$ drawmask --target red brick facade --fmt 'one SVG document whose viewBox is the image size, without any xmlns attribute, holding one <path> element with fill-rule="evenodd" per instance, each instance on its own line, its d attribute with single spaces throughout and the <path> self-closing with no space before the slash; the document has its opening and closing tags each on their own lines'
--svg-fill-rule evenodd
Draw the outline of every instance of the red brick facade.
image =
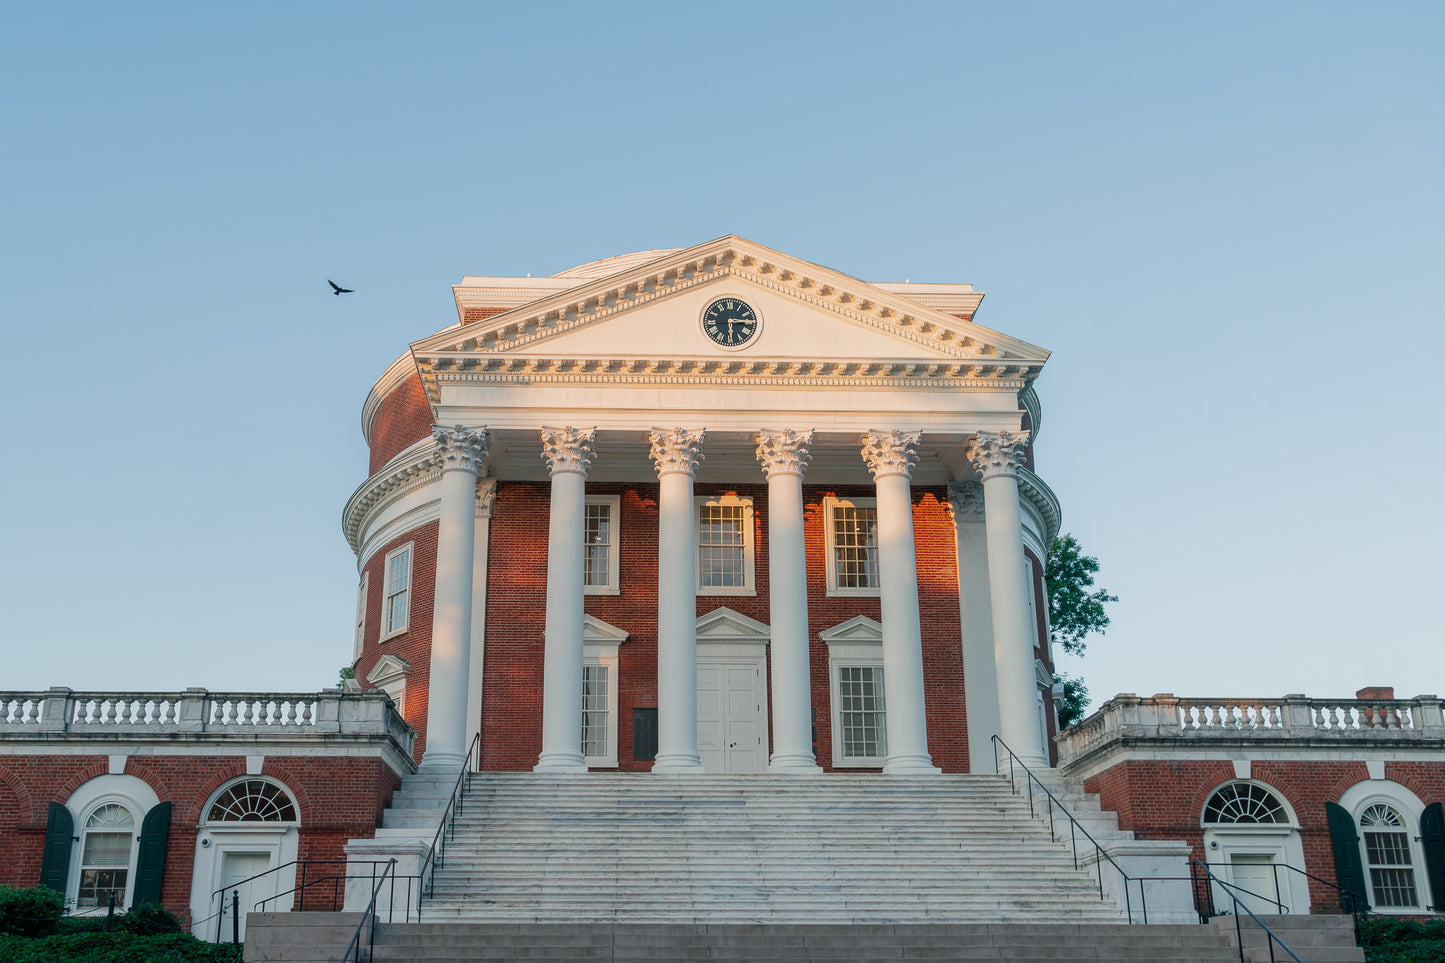
<svg viewBox="0 0 1445 963">
<path fill-rule="evenodd" d="M 370 457 L 369 474 L 373 474 L 403 450 L 430 435 L 433 422 L 431 408 L 419 376 L 413 375 L 393 389 L 380 403 L 373 416 L 370 434 Z"/>
<path fill-rule="evenodd" d="M 289 790 L 298 808 L 298 859 L 345 860 L 343 846 L 349 838 L 372 837 L 401 780 L 379 757 L 267 756 L 261 775 L 276 779 Z M 49 803 L 64 803 L 87 781 L 111 772 L 107 755 L 9 755 L 0 760 L 0 853 L 0 885 L 34 886 L 38 884 Z M 192 870 L 205 802 L 225 782 L 248 774 L 245 755 L 168 755 L 157 753 L 129 756 L 123 773 L 140 779 L 154 791 L 160 802 L 172 802 L 172 808 L 161 901 L 174 912 L 186 915 L 191 901 Z"/>
<path fill-rule="evenodd" d="M 1201 821 L 1205 803 L 1218 787 L 1237 778 L 1231 761 L 1219 760 L 1152 761 L 1137 760 L 1123 762 L 1086 780 L 1085 790 L 1099 794 L 1102 808 L 1119 813 L 1120 828 L 1135 832 L 1139 838 L 1182 840 L 1192 845 L 1191 859 L 1206 860 Z M 1325 804 L 1339 801 L 1349 788 L 1369 778 L 1366 763 L 1303 759 L 1287 761 L 1256 761 L 1251 764 L 1250 778 L 1275 790 L 1289 803 L 1298 819 L 1306 870 L 1332 883 L 1337 881 Z M 1386 762 L 1385 779 L 1402 784 L 1427 804 L 1445 799 L 1445 766 L 1440 763 Z M 1335 889 L 1310 880 L 1311 912 L 1338 912 L 1340 903 Z"/>
</svg>

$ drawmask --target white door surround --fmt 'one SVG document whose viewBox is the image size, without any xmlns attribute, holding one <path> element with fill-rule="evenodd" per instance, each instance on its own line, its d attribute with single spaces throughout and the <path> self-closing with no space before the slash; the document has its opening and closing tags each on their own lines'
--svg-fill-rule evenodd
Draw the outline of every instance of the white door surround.
<svg viewBox="0 0 1445 963">
<path fill-rule="evenodd" d="M 697 692 L 698 752 L 707 773 L 760 773 L 766 770 L 769 759 L 767 661 L 769 626 L 722 606 L 697 620 Z"/>
</svg>

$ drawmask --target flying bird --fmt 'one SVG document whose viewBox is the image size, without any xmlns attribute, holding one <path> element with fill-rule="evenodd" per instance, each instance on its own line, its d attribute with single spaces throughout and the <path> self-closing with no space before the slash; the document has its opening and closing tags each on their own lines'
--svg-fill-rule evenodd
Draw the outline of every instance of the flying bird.
<svg viewBox="0 0 1445 963">
<path fill-rule="evenodd" d="M 337 296 L 346 293 L 354 293 L 353 289 L 349 289 L 339 286 L 335 282 L 328 279 L 328 283 L 333 290 L 333 294 Z"/>
</svg>

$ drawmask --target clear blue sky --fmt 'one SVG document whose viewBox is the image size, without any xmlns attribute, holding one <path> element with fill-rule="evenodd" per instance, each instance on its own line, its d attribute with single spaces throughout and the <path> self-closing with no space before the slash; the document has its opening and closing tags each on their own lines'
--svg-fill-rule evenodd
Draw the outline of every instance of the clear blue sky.
<svg viewBox="0 0 1445 963">
<path fill-rule="evenodd" d="M 3 688 L 313 688 L 331 684 L 349 656 L 356 573 L 338 516 L 367 469 L 358 416 L 367 388 L 407 344 L 455 320 L 449 286 L 466 274 L 549 274 L 595 258 L 737 234 L 871 280 L 969 281 L 988 293 L 979 321 L 1055 351 L 1037 386 L 1045 408 L 1038 467 L 1063 500 L 1065 524 L 1102 563 L 1101 583 L 1119 595 L 1110 630 L 1078 664 L 1097 700 L 1115 692 L 1346 696 L 1364 684 L 1394 684 L 1402 695 L 1445 691 L 1436 603 L 1442 582 L 1442 269 L 1445 258 L 1445 6 L 1438 3 L 845 3 L 619 4 L 7 4 L 0 8 L 0 287 L 4 533 L 0 583 Z M 332 298 L 327 276 L 358 290 Z"/>
</svg>

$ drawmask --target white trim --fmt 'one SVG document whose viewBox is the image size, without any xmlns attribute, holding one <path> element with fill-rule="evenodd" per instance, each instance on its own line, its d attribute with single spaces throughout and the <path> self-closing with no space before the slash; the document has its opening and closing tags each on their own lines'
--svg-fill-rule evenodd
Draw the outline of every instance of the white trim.
<svg viewBox="0 0 1445 963">
<path fill-rule="evenodd" d="M 80 908 L 77 904 L 81 868 L 86 835 L 86 822 L 103 805 L 116 804 L 125 809 L 132 819 L 131 838 L 123 907 L 117 907 L 125 911 L 133 907 L 140 834 L 144 817 L 160 801 L 152 788 L 138 777 L 121 774 L 106 774 L 88 780 L 75 790 L 66 801 L 66 807 L 70 810 L 76 839 L 71 848 L 70 864 L 67 871 L 65 898 L 67 904 L 72 907 L 72 915 L 82 916 L 95 915 L 108 912 L 108 905 Z"/>
<path fill-rule="evenodd" d="M 845 757 L 841 717 L 841 709 L 839 688 L 842 669 L 856 667 L 876 669 L 875 681 L 881 691 L 883 664 L 883 626 L 873 619 L 861 615 L 819 633 L 819 637 L 828 647 L 829 706 L 832 737 L 832 767 L 837 768 L 880 768 L 886 763 L 886 709 L 878 710 L 885 723 L 885 739 L 879 755 L 870 757 Z"/>
<path fill-rule="evenodd" d="M 389 653 L 383 655 L 366 675 L 366 681 L 376 688 L 386 692 L 394 704 L 398 714 L 404 714 L 407 678 L 412 670 L 411 662 Z"/>
<path fill-rule="evenodd" d="M 379 642 L 407 633 L 410 626 L 409 614 L 414 580 L 415 562 L 414 541 L 410 541 L 387 553 L 384 558 L 382 569 L 382 596 L 381 617 L 379 629 Z M 408 554 L 405 588 L 393 593 L 391 583 L 391 574 L 392 560 L 404 553 Z M 394 598 L 405 592 L 405 610 L 400 627 L 388 631 L 388 625 L 397 622 L 392 616 Z"/>
<path fill-rule="evenodd" d="M 755 550 L 756 534 L 752 498 L 728 494 L 714 496 L 700 495 L 694 497 L 695 561 L 696 574 L 695 593 L 699 596 L 755 596 Z M 707 507 L 729 507 L 742 506 L 741 534 L 743 555 L 743 572 L 744 584 L 740 586 L 703 586 L 702 581 L 702 555 L 703 547 L 700 536 L 702 508 Z"/>
<path fill-rule="evenodd" d="M 1392 915 L 1423 915 L 1429 913 L 1424 907 L 1432 901 L 1423 849 L 1419 840 L 1419 824 L 1425 805 L 1413 791 L 1395 781 L 1371 779 L 1354 784 L 1342 795 L 1339 804 L 1350 812 L 1359 841 L 1360 862 L 1366 881 L 1371 912 Z M 1371 869 L 1360 819 L 1364 811 L 1374 804 L 1388 805 L 1400 814 L 1405 824 L 1402 828 L 1409 848 L 1417 902 L 1414 906 L 1381 906 L 1375 896 Z"/>
<path fill-rule="evenodd" d="M 870 587 L 839 587 L 838 582 L 836 551 L 834 540 L 835 529 L 834 525 L 835 513 L 838 508 L 873 509 L 876 514 L 877 502 L 875 497 L 843 499 L 828 495 L 824 500 L 825 565 L 827 585 L 826 592 L 828 596 L 859 597 L 880 597 L 881 584 Z"/>
<path fill-rule="evenodd" d="M 619 563 L 620 559 L 620 495 L 586 495 L 585 506 L 605 505 L 609 507 L 609 520 L 610 540 L 608 546 L 608 581 L 604 584 L 593 585 L 586 582 L 585 565 L 584 560 L 584 595 L 620 595 Z"/>
<path fill-rule="evenodd" d="M 695 628 L 698 667 L 747 665 L 755 671 L 754 693 L 757 698 L 758 745 L 755 749 L 758 774 L 766 770 L 771 752 L 769 718 L 771 697 L 767 668 L 767 651 L 770 644 L 770 626 L 724 606 L 720 606 L 696 619 Z M 723 770 L 727 770 L 727 748 L 723 748 Z"/>
<path fill-rule="evenodd" d="M 1279 789 L 1261 780 L 1237 777 L 1218 784 L 1206 794 L 1198 817 L 1205 849 L 1205 862 L 1226 882 L 1235 883 L 1234 855 L 1269 857 L 1270 864 L 1305 868 L 1305 861 L 1297 816 L 1291 803 Z M 1216 794 L 1229 785 L 1249 784 L 1267 791 L 1280 805 L 1287 819 L 1286 823 L 1209 823 L 1204 820 L 1205 812 Z M 1273 870 L 1278 877 L 1278 900 L 1285 904 L 1284 913 L 1306 913 L 1310 904 L 1307 879 L 1297 873 Z M 1217 907 L 1232 906 L 1231 898 L 1222 887 L 1216 887 L 1215 900 Z M 1271 914 L 1278 910 L 1271 904 L 1265 910 Z M 1275 898 L 1271 891 L 1261 895 L 1271 899 Z M 1255 912 L 1260 913 L 1260 907 L 1254 905 Z"/>
<path fill-rule="evenodd" d="M 631 634 L 590 615 L 583 615 L 584 666 L 599 666 L 607 669 L 607 712 L 608 722 L 605 753 L 600 756 L 585 756 L 585 764 L 590 768 L 616 768 L 618 764 L 618 733 L 620 724 L 619 701 L 619 647 Z"/>
</svg>

